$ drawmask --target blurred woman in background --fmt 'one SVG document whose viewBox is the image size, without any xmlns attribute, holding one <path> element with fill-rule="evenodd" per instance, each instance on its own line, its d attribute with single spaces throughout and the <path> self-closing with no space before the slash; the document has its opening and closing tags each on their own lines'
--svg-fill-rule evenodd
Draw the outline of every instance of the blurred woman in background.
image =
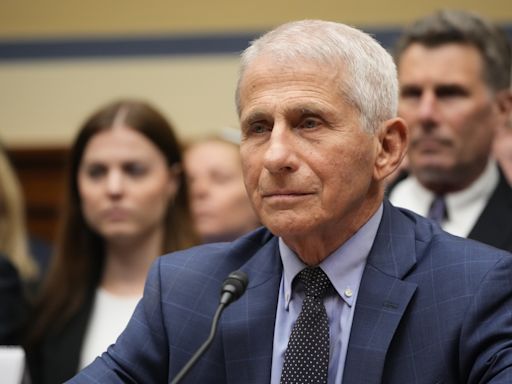
<svg viewBox="0 0 512 384">
<path fill-rule="evenodd" d="M 29 236 L 27 232 L 23 193 L 17 176 L 8 158 L 4 148 L 0 144 L 0 253 L 3 253 L 10 261 L 17 270 L 23 282 L 25 295 L 31 298 L 35 295 L 47 265 L 49 257 L 49 248 L 44 246 L 37 248 L 42 251 L 37 253 L 31 252 Z"/>
<path fill-rule="evenodd" d="M 36 309 L 36 317 L 29 341 L 29 361 L 33 382 L 42 384 L 61 383 L 72 376 L 114 342 L 127 323 L 142 293 L 147 272 L 151 264 L 158 255 L 189 247 L 197 243 L 189 210 L 186 180 L 182 171 L 180 147 L 171 126 L 159 112 L 149 105 L 140 101 L 122 100 L 103 107 L 89 118 L 78 133 L 70 152 L 70 174 L 67 194 L 68 205 L 64 213 L 60 237 L 41 299 Z"/>
<path fill-rule="evenodd" d="M 203 242 L 231 241 L 261 225 L 252 207 L 244 185 L 239 149 L 239 132 L 224 130 L 221 135 L 197 141 L 187 147 L 184 158 L 185 169 L 189 183 L 190 198 L 195 227 Z"/>
</svg>

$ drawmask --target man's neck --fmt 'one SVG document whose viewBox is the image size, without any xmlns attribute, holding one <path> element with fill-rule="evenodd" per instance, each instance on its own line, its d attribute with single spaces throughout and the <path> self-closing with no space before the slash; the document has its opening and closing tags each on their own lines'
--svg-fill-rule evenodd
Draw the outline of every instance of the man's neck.
<svg viewBox="0 0 512 384">
<path fill-rule="evenodd" d="M 382 203 L 382 199 L 373 203 L 366 202 L 363 210 L 355 213 L 350 219 L 344 218 L 342 223 L 330 222 L 308 233 L 307 235 L 301 234 L 297 236 L 282 237 L 286 245 L 308 266 L 314 266 L 318 265 L 356 233 L 376 212 Z"/>
</svg>

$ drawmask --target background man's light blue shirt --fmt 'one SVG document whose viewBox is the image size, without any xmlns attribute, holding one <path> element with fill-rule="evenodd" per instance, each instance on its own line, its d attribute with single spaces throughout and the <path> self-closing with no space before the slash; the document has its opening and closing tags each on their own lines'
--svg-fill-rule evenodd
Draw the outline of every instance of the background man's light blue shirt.
<svg viewBox="0 0 512 384">
<path fill-rule="evenodd" d="M 320 263 L 320 267 L 327 274 L 337 293 L 325 298 L 324 302 L 329 320 L 330 332 L 330 355 L 328 377 L 328 384 L 341 384 L 342 380 L 345 361 L 356 301 L 360 283 L 368 255 L 373 244 L 382 216 L 383 208 L 382 204 L 366 224 L 341 246 Z M 279 237 L 279 246 L 283 267 L 275 324 L 271 380 L 272 384 L 279 383 L 284 360 L 284 356 L 293 326 L 301 310 L 304 294 L 303 286 L 296 284 L 292 292 L 292 283 L 295 276 L 306 266 L 290 248 Z"/>
</svg>

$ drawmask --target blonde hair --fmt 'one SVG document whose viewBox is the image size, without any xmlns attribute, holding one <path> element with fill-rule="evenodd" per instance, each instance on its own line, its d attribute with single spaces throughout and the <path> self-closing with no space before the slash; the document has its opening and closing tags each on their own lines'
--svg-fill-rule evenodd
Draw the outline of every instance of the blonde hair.
<svg viewBox="0 0 512 384">
<path fill-rule="evenodd" d="M 28 240 L 25 219 L 24 201 L 22 196 L 21 187 L 4 150 L 0 148 L 0 251 L 14 264 L 23 280 L 31 280 L 37 277 L 39 273 L 38 268 L 29 251 L 28 244 Z"/>
</svg>

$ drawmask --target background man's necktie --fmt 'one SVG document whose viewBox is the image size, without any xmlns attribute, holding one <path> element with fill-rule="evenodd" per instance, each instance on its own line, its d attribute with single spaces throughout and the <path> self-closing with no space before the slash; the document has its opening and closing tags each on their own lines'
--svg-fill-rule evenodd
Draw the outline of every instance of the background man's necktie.
<svg viewBox="0 0 512 384">
<path fill-rule="evenodd" d="M 333 289 L 329 279 L 320 267 L 303 269 L 297 277 L 305 286 L 305 297 L 301 311 L 292 330 L 285 355 L 280 384 L 317 383 L 327 383 L 327 377 L 329 361 L 329 327 L 327 315 L 323 301 L 324 296 Z"/>
<path fill-rule="evenodd" d="M 447 209 L 445 200 L 443 196 L 436 196 L 432 202 L 427 217 L 434 220 L 439 224 L 441 224 L 447 217 Z"/>
</svg>

